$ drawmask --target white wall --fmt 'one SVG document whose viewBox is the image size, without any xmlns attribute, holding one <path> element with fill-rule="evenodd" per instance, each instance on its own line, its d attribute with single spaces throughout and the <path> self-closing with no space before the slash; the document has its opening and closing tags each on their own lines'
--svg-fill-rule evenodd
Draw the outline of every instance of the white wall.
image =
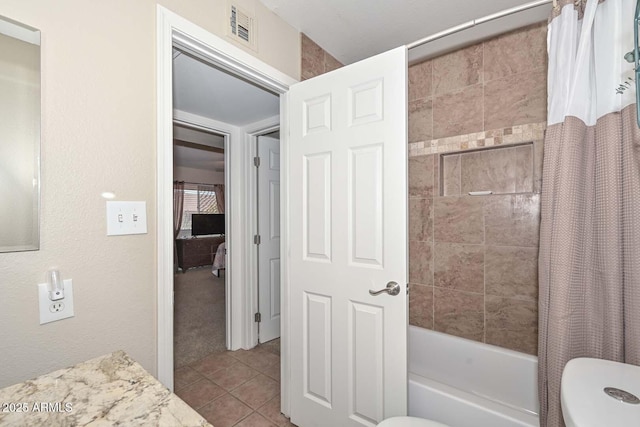
<svg viewBox="0 0 640 427">
<path fill-rule="evenodd" d="M 4 309 L 0 311 L 0 387 L 122 348 L 152 373 L 156 372 L 156 201 L 156 163 L 155 0 L 62 0 L 55 2 L 31 0 L 3 0 L 0 4 L 0 14 L 42 30 L 42 196 L 41 251 L 0 254 L 0 286 Z M 260 39 L 258 58 L 296 78 L 300 73 L 299 33 L 269 12 L 256 0 L 241 1 L 242 8 L 255 10 L 259 21 Z M 75 318 L 39 326 L 36 285 L 44 280 L 45 271 L 56 266 L 63 276 L 74 280 Z M 146 200 L 149 233 L 145 235 L 106 237 L 105 200 L 99 196 L 104 191 L 114 191 L 117 200 Z M 224 36 L 224 0 L 159 0 L 161 4 L 218 35 Z"/>
</svg>

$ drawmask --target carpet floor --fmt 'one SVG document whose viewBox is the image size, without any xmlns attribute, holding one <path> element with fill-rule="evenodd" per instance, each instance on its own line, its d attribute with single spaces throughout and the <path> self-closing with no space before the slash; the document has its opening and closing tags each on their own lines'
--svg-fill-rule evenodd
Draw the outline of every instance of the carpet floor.
<svg viewBox="0 0 640 427">
<path fill-rule="evenodd" d="M 201 267 L 203 268 L 190 269 L 185 273 L 178 273 L 174 277 L 174 368 L 178 369 L 204 357 L 213 352 L 225 351 L 225 282 L 224 277 L 218 278 L 211 273 L 211 267 Z"/>
</svg>

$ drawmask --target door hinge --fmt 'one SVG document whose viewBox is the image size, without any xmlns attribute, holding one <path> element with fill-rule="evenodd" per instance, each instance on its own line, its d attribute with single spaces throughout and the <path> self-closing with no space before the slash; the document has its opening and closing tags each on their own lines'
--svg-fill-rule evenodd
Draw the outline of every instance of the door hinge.
<svg viewBox="0 0 640 427">
<path fill-rule="evenodd" d="M 254 244 L 259 245 L 260 245 L 261 241 L 261 239 L 260 235 L 254 235 Z"/>
<path fill-rule="evenodd" d="M 258 323 L 261 322 L 261 313 L 257 312 L 259 313 L 255 313 L 254 317 L 254 321 Z"/>
<path fill-rule="evenodd" d="M 255 158 L 254 156 L 254 165 L 255 167 L 259 167 L 260 165 L 260 157 L 256 156 Z"/>
</svg>

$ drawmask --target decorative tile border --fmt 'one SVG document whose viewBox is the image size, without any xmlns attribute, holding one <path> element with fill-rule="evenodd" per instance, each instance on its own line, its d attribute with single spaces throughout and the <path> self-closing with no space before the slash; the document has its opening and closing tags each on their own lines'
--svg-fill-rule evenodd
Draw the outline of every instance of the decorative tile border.
<svg viewBox="0 0 640 427">
<path fill-rule="evenodd" d="M 465 150 L 475 148 L 498 145 L 511 144 L 544 139 L 544 132 L 546 128 L 546 122 L 526 124 L 511 127 L 480 132 L 432 140 L 409 143 L 409 157 L 412 157 L 431 154 Z"/>
</svg>

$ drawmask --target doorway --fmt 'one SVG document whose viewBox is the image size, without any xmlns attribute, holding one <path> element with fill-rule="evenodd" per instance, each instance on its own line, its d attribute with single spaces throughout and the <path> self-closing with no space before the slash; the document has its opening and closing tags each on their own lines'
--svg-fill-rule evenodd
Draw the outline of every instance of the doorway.
<svg viewBox="0 0 640 427">
<path fill-rule="evenodd" d="M 222 268 L 216 268 L 214 245 L 210 244 L 208 261 L 185 263 L 183 254 L 181 271 L 187 271 L 186 275 L 203 276 L 191 283 L 194 287 L 201 284 L 203 292 L 210 292 L 215 287 L 224 298 L 224 331 L 220 330 L 222 322 L 209 319 L 212 313 L 205 308 L 199 311 L 203 313 L 201 321 L 209 322 L 209 327 L 218 329 L 213 333 L 194 333 L 192 347 L 199 350 L 190 359 L 213 347 L 211 342 L 198 342 L 198 339 L 209 340 L 213 337 L 225 336 L 225 350 L 249 349 L 257 344 L 258 325 L 254 322 L 258 301 L 257 291 L 254 287 L 258 280 L 257 265 L 257 245 L 251 239 L 255 233 L 254 225 L 258 203 L 250 196 L 257 190 L 258 182 L 252 182 L 253 170 L 252 141 L 279 128 L 280 95 L 250 80 L 229 72 L 218 63 L 195 53 L 192 49 L 172 39 L 172 114 L 176 132 L 185 128 L 198 131 L 224 139 L 224 165 L 222 173 L 225 191 L 224 213 L 226 222 L 224 240 L 226 256 Z M 180 273 L 168 284 L 175 293 L 174 322 L 186 311 L 177 305 L 185 301 L 184 294 L 185 284 Z M 179 368 L 188 361 L 175 351 L 173 368 Z M 200 243 L 212 237 L 191 237 L 179 243 Z M 193 178 L 182 181 L 195 183 L 196 187 L 207 187 L 205 181 Z M 181 148 L 196 148 L 197 143 L 186 141 Z M 191 298 L 191 304 L 201 305 L 203 299 Z M 176 333 L 184 332 L 176 322 L 173 326 Z M 194 156 L 194 161 L 204 163 L 202 157 Z M 217 282 L 208 287 L 202 282 Z M 196 193 L 196 198 L 201 198 L 197 188 Z M 219 313 L 223 306 L 217 303 Z M 219 288 L 224 282 L 224 289 Z M 207 215 L 220 214 L 212 212 Z M 216 144 L 204 143 L 209 146 Z"/>
<path fill-rule="evenodd" d="M 200 128 L 192 128 L 183 123 L 176 123 L 174 127 L 173 152 L 174 203 L 176 207 L 174 214 L 175 238 L 174 284 L 174 368 L 179 369 L 211 353 L 226 350 L 226 289 L 225 240 L 229 238 L 225 228 L 225 150 L 226 136 Z"/>
</svg>

